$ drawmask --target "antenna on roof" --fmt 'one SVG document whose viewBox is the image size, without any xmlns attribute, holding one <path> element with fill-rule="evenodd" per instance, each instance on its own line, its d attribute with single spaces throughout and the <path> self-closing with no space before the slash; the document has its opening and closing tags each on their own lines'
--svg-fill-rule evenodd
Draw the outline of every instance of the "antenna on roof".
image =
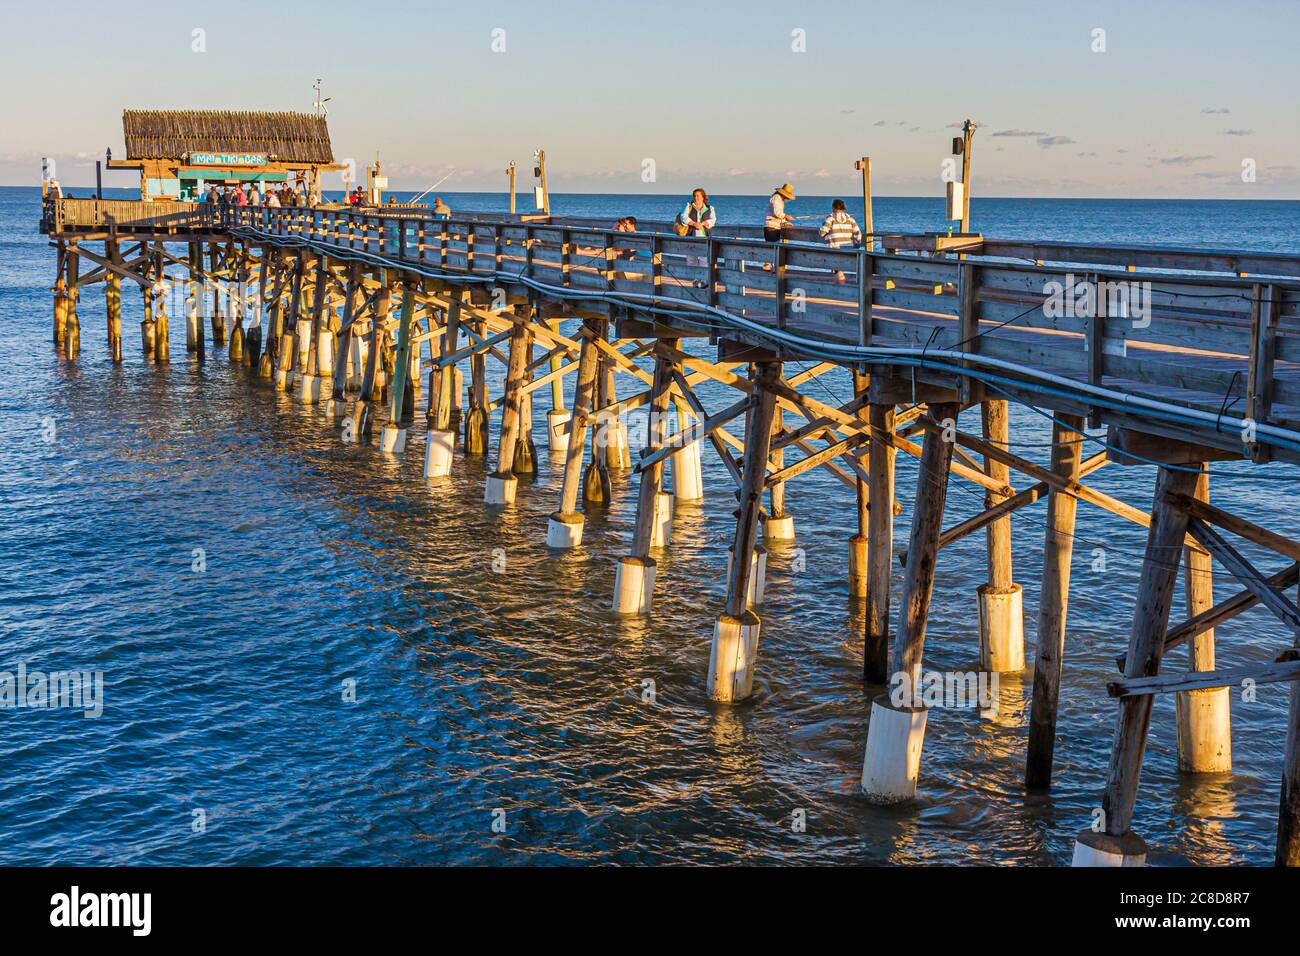
<svg viewBox="0 0 1300 956">
<path fill-rule="evenodd" d="M 317 78 L 314 85 L 315 97 L 315 112 L 317 116 L 324 117 L 328 115 L 328 111 L 325 104 L 331 101 L 332 97 L 321 99 L 321 90 L 322 78 Z"/>
</svg>

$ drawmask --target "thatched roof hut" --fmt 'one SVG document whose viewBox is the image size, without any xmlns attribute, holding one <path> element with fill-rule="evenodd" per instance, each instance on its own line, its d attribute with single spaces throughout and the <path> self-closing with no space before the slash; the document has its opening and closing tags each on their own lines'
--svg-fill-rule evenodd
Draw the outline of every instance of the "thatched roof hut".
<svg viewBox="0 0 1300 956">
<path fill-rule="evenodd" d="M 306 113 L 205 110 L 126 110 L 123 114 L 123 126 L 128 160 L 179 159 L 193 151 L 264 154 L 275 163 L 332 164 L 333 156 L 326 120 L 322 116 Z"/>
</svg>

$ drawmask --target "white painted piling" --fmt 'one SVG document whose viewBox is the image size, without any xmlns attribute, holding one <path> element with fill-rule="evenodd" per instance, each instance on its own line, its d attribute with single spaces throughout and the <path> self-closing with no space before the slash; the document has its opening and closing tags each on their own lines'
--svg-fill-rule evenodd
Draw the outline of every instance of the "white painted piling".
<svg viewBox="0 0 1300 956">
<path fill-rule="evenodd" d="M 915 796 L 928 714 L 925 708 L 896 707 L 885 694 L 873 700 L 861 784 L 862 790 L 871 804 L 886 805 L 907 801 Z"/>
</svg>

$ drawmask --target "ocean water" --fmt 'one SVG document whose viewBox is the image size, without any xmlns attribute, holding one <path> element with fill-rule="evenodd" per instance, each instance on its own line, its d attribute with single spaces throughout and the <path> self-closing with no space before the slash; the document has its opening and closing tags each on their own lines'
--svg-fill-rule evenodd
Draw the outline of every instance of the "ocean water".
<svg viewBox="0 0 1300 956">
<path fill-rule="evenodd" d="M 481 502 L 486 462 L 457 455 L 452 479 L 433 491 L 421 480 L 422 436 L 417 427 L 404 460 L 341 442 L 323 414 L 277 395 L 211 347 L 205 366 L 188 356 L 174 320 L 171 367 L 146 366 L 139 351 L 140 296 L 124 288 L 124 364 L 107 360 L 102 287 L 87 288 L 81 300 L 82 358 L 69 364 L 50 343 L 54 252 L 37 232 L 38 190 L 6 187 L 0 202 L 0 669 L 102 671 L 103 716 L 71 710 L 0 709 L 0 864 L 136 864 L 1063 864 L 1100 798 L 1116 708 L 1103 689 L 1127 640 L 1145 531 L 1086 505 L 1080 505 L 1053 790 L 1029 797 L 1021 789 L 1031 675 L 1003 677 L 997 718 L 962 709 L 931 712 L 917 801 L 888 809 L 869 806 L 857 790 L 872 690 L 861 686 L 861 610 L 847 597 L 846 542 L 853 529 L 852 495 L 828 474 L 805 474 L 787 487 L 799 548 L 771 552 L 755 698 L 735 708 L 710 705 L 703 690 L 713 618 L 722 607 L 732 503 L 722 465 L 705 452 L 706 501 L 677 511 L 672 548 L 662 555 L 653 618 L 620 622 L 608 612 L 615 562 L 629 545 L 636 481 L 616 474 L 614 503 L 589 516 L 584 548 L 558 557 L 544 547 L 546 517 L 557 505 L 560 479 L 542 436 L 549 389 L 536 392 L 539 473 L 506 514 L 486 514 Z M 1234 772 L 1195 780 L 1175 772 L 1173 700 L 1157 701 L 1134 824 L 1158 865 L 1272 862 L 1287 689 L 1266 684 L 1253 702 L 1233 699 Z M 1174 243 L 1293 251 L 1300 247 L 1300 203 L 974 200 L 973 219 L 986 235 L 1070 241 Z M 975 588 L 986 579 L 983 535 L 973 535 L 940 554 L 926 667 L 967 671 L 977 665 Z M 1286 503 L 1295 469 L 1234 463 L 1215 467 L 1214 501 L 1293 537 L 1300 520 Z M 1291 640 L 1265 611 L 1253 610 L 1218 629 L 1219 667 L 1269 660 Z M 1030 668 L 1044 526 L 1041 502 L 1013 518 L 1016 578 L 1024 587 Z M 556 214 L 671 218 L 685 197 L 559 196 Z M 875 203 L 879 229 L 943 229 L 940 201 L 884 198 Z M 1149 505 L 1154 469 L 1107 467 L 1091 483 L 1140 507 Z M 1038 410 L 1012 408 L 1014 450 L 1045 462 L 1049 424 Z M 899 456 L 897 546 L 905 545 L 915 490 L 914 460 Z M 723 221 L 759 221 L 764 197 L 714 197 Z M 981 508 L 983 490 L 954 478 L 946 525 Z M 504 209 L 502 195 L 447 195 L 455 210 Z M 846 377 L 826 376 L 824 398 L 848 400 Z M 792 213 L 815 214 L 830 202 L 800 198 Z M 702 389 L 708 408 L 734 401 L 720 389 Z M 1237 589 L 1220 574 L 1218 599 Z M 1270 570 L 1280 562 L 1246 549 Z"/>
</svg>

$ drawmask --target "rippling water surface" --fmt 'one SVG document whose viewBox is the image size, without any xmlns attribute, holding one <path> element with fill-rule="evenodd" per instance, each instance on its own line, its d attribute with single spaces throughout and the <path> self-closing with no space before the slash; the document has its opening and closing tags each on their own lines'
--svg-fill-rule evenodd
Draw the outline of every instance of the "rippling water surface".
<svg viewBox="0 0 1300 956">
<path fill-rule="evenodd" d="M 616 475 L 614 505 L 590 517 L 583 549 L 560 556 L 544 548 L 546 517 L 558 503 L 559 473 L 544 451 L 545 388 L 537 392 L 539 474 L 504 515 L 483 510 L 484 461 L 457 456 L 453 478 L 432 490 L 421 479 L 421 430 L 400 462 L 340 441 L 322 412 L 279 396 L 213 351 L 204 367 L 188 357 L 174 318 L 171 367 L 146 367 L 138 352 L 139 295 L 124 289 L 125 363 L 115 368 L 106 356 L 102 287 L 82 295 L 82 359 L 69 365 L 50 343 L 53 252 L 36 232 L 36 190 L 0 188 L 0 669 L 104 671 L 104 716 L 88 720 L 75 711 L 0 710 L 0 863 L 179 863 L 1062 863 L 1100 796 L 1116 710 L 1103 691 L 1128 634 L 1144 531 L 1085 505 L 1079 511 L 1054 791 L 1027 798 L 1021 788 L 1030 677 L 1003 679 L 1000 716 L 936 709 L 930 717 L 918 800 L 897 808 L 870 807 L 858 792 L 869 699 L 860 682 L 862 614 L 846 594 L 846 540 L 853 528 L 852 495 L 828 474 L 800 476 L 787 489 L 801 549 L 772 552 L 755 699 L 739 707 L 713 707 L 703 692 L 712 622 L 723 602 L 726 551 L 734 527 L 725 471 L 706 457 L 707 500 L 678 510 L 651 620 L 618 621 L 608 611 L 615 561 L 629 546 L 636 482 Z M 1192 781 L 1175 773 L 1172 699 L 1157 702 L 1135 823 L 1158 863 L 1271 862 L 1287 691 L 1269 684 L 1252 704 L 1234 702 L 1234 773 Z M 1067 240 L 1186 241 L 1295 250 L 1300 229 L 1300 203 L 1160 203 L 984 200 L 973 205 L 986 234 Z M 928 667 L 963 670 L 977 666 L 975 589 L 985 578 L 982 534 L 942 552 L 927 646 Z M 1214 481 L 1215 501 L 1294 536 L 1300 524 L 1286 501 L 1294 469 L 1228 464 Z M 1219 666 L 1268 660 L 1289 641 L 1267 614 L 1254 610 L 1219 630 Z M 1025 586 L 1030 662 L 1045 512 L 1041 503 L 1015 516 L 1016 579 Z M 671 215 L 676 198 L 557 197 L 557 213 Z M 939 203 L 880 199 L 877 220 L 890 229 L 937 228 Z M 1094 475 L 1096 486 L 1146 508 L 1154 470 L 1112 467 Z M 1045 462 L 1048 424 L 1036 411 L 1013 408 L 1015 450 Z M 914 460 L 900 455 L 898 544 L 904 544 L 914 496 Z M 948 524 L 980 508 L 983 490 L 953 479 Z M 497 207 L 501 197 L 450 197 L 458 209 Z M 846 377 L 827 376 L 823 398 L 851 396 Z M 704 388 L 709 408 L 735 400 Z M 192 571 L 194 549 L 206 552 L 206 571 Z M 505 833 L 492 831 L 495 810 L 504 811 Z M 796 810 L 806 814 L 806 833 L 791 827 Z M 355 681 L 356 703 L 344 701 L 344 682 Z"/>
</svg>

